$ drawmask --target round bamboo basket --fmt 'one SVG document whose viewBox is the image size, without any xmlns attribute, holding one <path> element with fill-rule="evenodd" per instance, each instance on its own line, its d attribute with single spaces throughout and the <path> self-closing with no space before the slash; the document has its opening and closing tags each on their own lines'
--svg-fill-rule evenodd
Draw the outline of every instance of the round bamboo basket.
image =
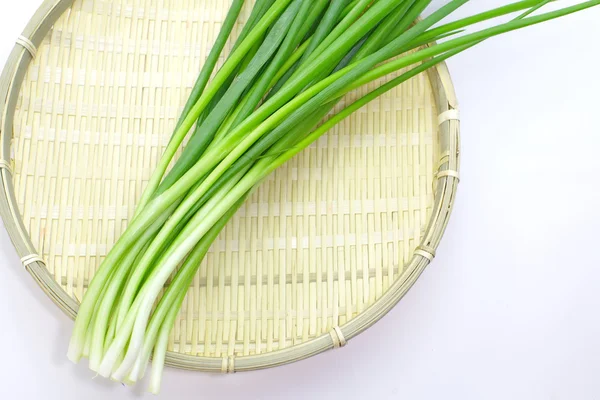
<svg viewBox="0 0 600 400">
<path fill-rule="evenodd" d="M 201 265 L 171 334 L 167 363 L 173 367 L 209 371 L 233 372 L 278 366 L 342 346 L 383 317 L 406 293 L 433 258 L 450 216 L 458 182 L 459 158 L 459 126 L 456 96 L 445 64 L 437 66 L 363 108 L 271 176 L 252 196 L 227 226 Z M 209 0 L 45 0 L 16 42 L 0 79 L 1 110 L 0 213 L 25 269 L 62 310 L 73 318 L 90 279 L 133 213 L 134 205 L 170 135 L 196 75 L 225 17 L 230 1 Z M 250 4 L 246 4 L 243 16 L 248 16 Z"/>
</svg>

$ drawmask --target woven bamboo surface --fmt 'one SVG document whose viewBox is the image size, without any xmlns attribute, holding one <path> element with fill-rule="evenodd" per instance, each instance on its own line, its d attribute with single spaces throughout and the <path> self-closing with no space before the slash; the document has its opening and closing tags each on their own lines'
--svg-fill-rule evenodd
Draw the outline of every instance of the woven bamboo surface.
<svg viewBox="0 0 600 400">
<path fill-rule="evenodd" d="M 170 338 L 168 364 L 184 368 L 229 372 L 267 367 L 294 361 L 343 344 L 383 316 L 405 294 L 434 255 L 450 214 L 458 179 L 458 118 L 452 85 L 444 64 L 415 78 L 355 113 L 265 181 L 226 227 L 204 261 L 188 293 Z M 188 93 L 225 16 L 230 1 L 210 0 L 54 0 L 45 2 L 17 43 L 0 81 L 0 92 L 4 100 L 1 124 L 2 139 L 0 213 L 26 268 L 56 303 L 72 317 L 93 274 L 132 216 L 135 203 L 169 138 Z M 250 1 L 242 15 L 249 15 Z"/>
</svg>

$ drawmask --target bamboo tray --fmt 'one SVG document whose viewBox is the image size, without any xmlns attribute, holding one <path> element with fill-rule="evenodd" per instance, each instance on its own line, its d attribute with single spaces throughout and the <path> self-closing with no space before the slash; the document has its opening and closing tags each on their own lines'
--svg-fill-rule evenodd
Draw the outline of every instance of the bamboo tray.
<svg viewBox="0 0 600 400">
<path fill-rule="evenodd" d="M 253 195 L 225 229 L 200 268 L 171 334 L 167 364 L 180 368 L 229 372 L 271 367 L 302 359 L 342 345 L 380 319 L 402 298 L 434 256 L 450 215 L 458 181 L 459 155 L 459 122 L 454 90 L 445 64 L 421 75 L 360 110 L 274 174 Z M 230 4 L 226 0 L 45 0 L 17 41 L 0 79 L 1 110 L 0 213 L 25 269 L 60 308 L 73 318 L 86 287 L 105 254 L 125 228 L 136 201 L 167 141 L 196 75 L 209 50 Z M 241 15 L 249 15 L 250 3 Z"/>
</svg>

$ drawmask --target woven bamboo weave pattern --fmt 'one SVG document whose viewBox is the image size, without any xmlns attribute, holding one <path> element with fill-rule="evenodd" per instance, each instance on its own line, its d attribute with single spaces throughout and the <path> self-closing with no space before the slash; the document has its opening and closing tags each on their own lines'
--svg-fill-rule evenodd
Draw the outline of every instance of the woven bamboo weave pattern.
<svg viewBox="0 0 600 400">
<path fill-rule="evenodd" d="M 449 145 L 440 142 L 436 89 L 427 74 L 421 74 L 358 111 L 262 183 L 222 233 L 201 265 L 172 332 L 169 347 L 171 352 L 218 359 L 219 368 L 234 370 L 229 357 L 256 355 L 291 347 L 331 333 L 335 344 L 339 328 L 380 300 L 407 268 L 431 221 L 438 169 L 453 158 L 441 151 Z M 167 142 L 192 85 L 226 14 L 230 1 L 211 0 L 76 0 L 54 25 L 37 49 L 37 55 L 27 70 L 16 105 L 11 151 L 16 201 L 31 240 L 53 278 L 68 296 L 80 300 L 101 261 L 126 227 L 143 188 Z M 242 20 L 248 16 L 253 2 L 247 2 Z M 358 93 L 351 93 L 343 103 L 351 101 Z"/>
</svg>

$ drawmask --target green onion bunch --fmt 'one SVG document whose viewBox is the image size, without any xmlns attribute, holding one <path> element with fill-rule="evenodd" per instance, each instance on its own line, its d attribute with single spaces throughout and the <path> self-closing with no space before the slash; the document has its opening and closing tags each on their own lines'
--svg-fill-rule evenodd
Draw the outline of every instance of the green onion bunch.
<svg viewBox="0 0 600 400">
<path fill-rule="evenodd" d="M 86 356 L 92 370 L 103 376 L 127 383 L 134 383 L 144 376 L 149 360 L 154 357 L 149 390 L 156 393 L 159 389 L 169 334 L 193 278 L 213 241 L 256 186 L 272 172 L 352 113 L 387 91 L 443 61 L 494 36 L 553 19 L 600 4 L 600 0 L 593 0 L 545 13 L 538 12 L 550 0 L 523 0 L 452 22 L 444 22 L 450 15 L 470 0 L 452 0 L 423 19 L 417 19 L 432 0 L 256 0 L 248 20 L 238 36 L 222 67 L 214 71 L 244 5 L 244 0 L 233 0 L 226 19 L 186 104 L 170 140 L 138 204 L 132 221 L 106 257 L 89 286 L 79 310 L 68 352 L 69 358 L 76 362 Z M 375 81 L 381 85 L 342 109 L 336 106 L 348 92 Z M 516 13 L 517 16 L 486 29 L 472 30 L 471 25 Z M 188 141 L 179 159 L 173 158 L 187 137 Z"/>
</svg>

